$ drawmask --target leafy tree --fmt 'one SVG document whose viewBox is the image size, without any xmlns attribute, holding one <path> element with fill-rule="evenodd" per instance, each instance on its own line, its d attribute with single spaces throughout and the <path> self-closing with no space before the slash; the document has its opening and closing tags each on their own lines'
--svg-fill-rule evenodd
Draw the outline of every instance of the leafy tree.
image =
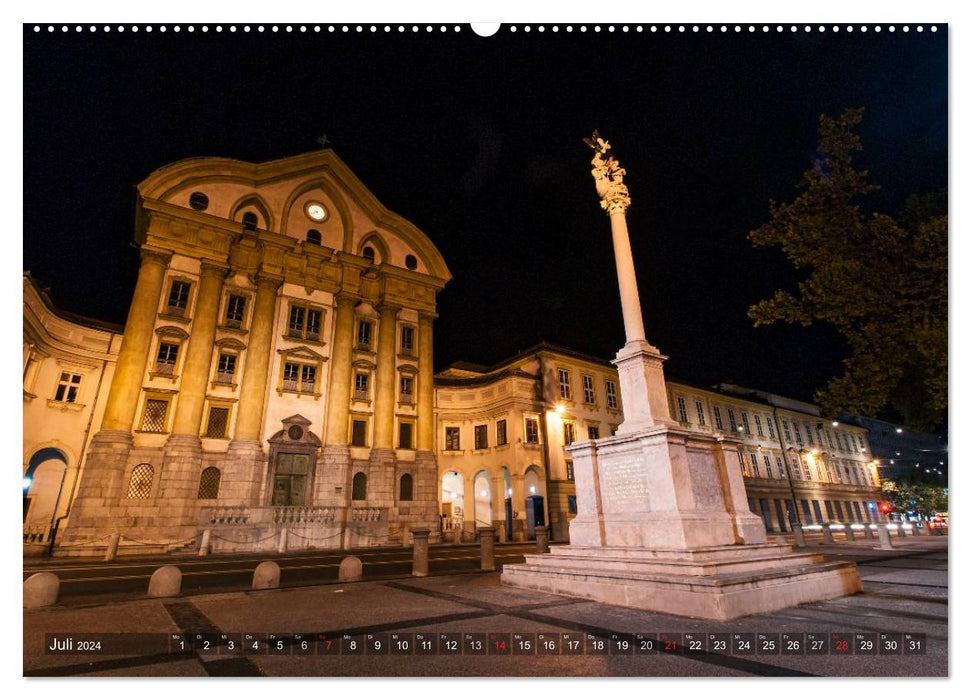
<svg viewBox="0 0 971 700">
<path fill-rule="evenodd" d="M 855 169 L 852 155 L 863 147 L 854 129 L 862 121 L 863 109 L 847 109 L 836 119 L 820 116 L 818 157 L 799 183 L 800 194 L 790 203 L 770 203 L 770 221 L 748 234 L 755 246 L 778 246 L 797 269 L 808 272 L 795 294 L 782 290 L 748 309 L 756 327 L 779 321 L 807 325 L 821 321 L 833 324 L 846 340 L 851 352 L 843 361 L 845 372 L 816 393 L 816 400 L 830 416 L 845 412 L 872 416 L 888 405 L 900 412 L 906 424 L 926 430 L 940 424 L 947 401 L 947 215 L 940 196 L 911 197 L 898 219 L 882 213 L 865 214 L 858 202 L 879 187 L 868 182 L 868 171 Z"/>
<path fill-rule="evenodd" d="M 941 486 L 904 481 L 888 481 L 883 481 L 882 486 L 884 499 L 892 504 L 895 510 L 900 512 L 907 511 L 915 511 L 925 517 L 930 517 L 936 512 L 948 510 L 948 498 Z"/>
</svg>

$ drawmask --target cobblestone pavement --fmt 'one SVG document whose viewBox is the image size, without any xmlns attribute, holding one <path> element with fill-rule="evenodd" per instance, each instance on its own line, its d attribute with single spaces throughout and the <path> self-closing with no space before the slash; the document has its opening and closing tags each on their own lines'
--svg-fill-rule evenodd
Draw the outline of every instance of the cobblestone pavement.
<svg viewBox="0 0 971 700">
<path fill-rule="evenodd" d="M 856 542 L 814 547 L 829 557 L 856 560 L 864 587 L 863 594 L 727 622 L 706 621 L 644 612 L 575 599 L 500 586 L 498 574 L 468 574 L 324 585 L 285 590 L 238 592 L 60 607 L 24 612 L 24 674 L 30 676 L 401 676 L 864 676 L 935 677 L 948 675 L 948 554 L 946 537 L 901 539 L 893 551 L 880 551 Z M 104 639 L 101 653 L 44 653 L 52 638 L 62 640 Z M 198 644 L 210 641 L 210 649 L 179 649 L 181 642 L 191 645 L 199 633 Z M 828 644 L 828 653 L 812 654 L 809 646 L 820 639 Z M 421 644 L 436 644 L 436 653 L 422 653 Z M 706 653 L 693 653 L 690 646 L 700 641 Z M 795 641 L 801 653 L 781 653 Z M 779 649 L 759 648 L 777 640 Z M 259 641 L 257 652 L 244 646 Z M 453 641 L 459 653 L 447 653 Z"/>
</svg>

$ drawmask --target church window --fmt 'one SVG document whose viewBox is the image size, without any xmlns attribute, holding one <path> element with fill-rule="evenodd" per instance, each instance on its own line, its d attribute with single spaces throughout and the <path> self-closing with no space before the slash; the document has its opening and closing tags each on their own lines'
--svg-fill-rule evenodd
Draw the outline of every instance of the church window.
<svg viewBox="0 0 971 700">
<path fill-rule="evenodd" d="M 240 295 L 232 294 L 228 298 L 226 310 L 225 325 L 232 328 L 241 328 L 243 324 L 246 302 L 246 297 Z"/>
<path fill-rule="evenodd" d="M 755 414 L 754 419 L 758 436 L 763 437 L 764 435 L 763 426 L 761 417 L 757 414 Z"/>
<path fill-rule="evenodd" d="M 793 421 L 792 426 L 796 442 L 803 445 L 803 440 L 798 421 Z"/>
<path fill-rule="evenodd" d="M 588 439 L 593 440 L 599 439 L 600 435 L 599 430 L 599 426 L 592 425 L 587 427 L 588 435 Z"/>
<path fill-rule="evenodd" d="M 564 444 L 569 445 L 576 441 L 576 427 L 574 423 L 568 421 L 563 423 L 564 431 Z"/>
<path fill-rule="evenodd" d="M 237 358 L 236 354 L 226 353 L 220 353 L 217 362 L 217 372 L 216 381 L 219 383 L 232 383 L 235 375 Z"/>
<path fill-rule="evenodd" d="M 307 243 L 314 245 L 320 246 L 322 244 L 322 240 L 321 231 L 314 229 L 309 229 L 307 233 L 306 238 Z"/>
<path fill-rule="evenodd" d="M 565 460 L 566 472 L 566 477 L 568 481 L 573 481 L 575 477 L 574 468 L 574 464 L 573 460 Z"/>
<path fill-rule="evenodd" d="M 773 477 L 771 461 L 769 455 L 763 455 L 763 460 L 767 475 L 768 479 Z"/>
<path fill-rule="evenodd" d="M 59 382 L 57 387 L 54 399 L 56 401 L 67 403 L 75 403 L 78 395 L 81 381 L 81 375 L 68 372 L 61 372 Z"/>
<path fill-rule="evenodd" d="M 403 474 L 400 479 L 399 484 L 399 501 L 413 501 L 413 477 L 409 474 Z"/>
<path fill-rule="evenodd" d="M 209 466 L 204 469 L 201 474 L 197 499 L 217 499 L 221 477 L 220 470 L 214 466 Z"/>
<path fill-rule="evenodd" d="M 352 421 L 352 437 L 351 442 L 352 446 L 361 447 L 367 446 L 367 421 L 362 419 L 357 419 Z"/>
<path fill-rule="evenodd" d="M 400 399 L 401 403 L 410 404 L 414 403 L 414 378 L 411 376 L 401 376 L 399 384 L 400 392 Z"/>
<path fill-rule="evenodd" d="M 357 349 L 365 351 L 372 351 L 373 324 L 371 321 L 365 320 L 360 320 L 358 324 L 357 343 Z"/>
<path fill-rule="evenodd" d="M 360 400 L 368 400 L 369 375 L 367 373 L 357 372 L 355 373 L 354 388 L 354 398 Z"/>
<path fill-rule="evenodd" d="M 401 421 L 399 424 L 399 432 L 398 449 L 414 449 L 414 443 L 413 439 L 414 431 L 414 424 L 409 421 Z"/>
<path fill-rule="evenodd" d="M 373 264 L 376 260 L 376 254 L 374 248 L 370 246 L 364 246 L 362 253 L 363 257 Z"/>
<path fill-rule="evenodd" d="M 774 440 L 776 438 L 774 422 L 772 418 L 767 416 L 766 419 L 766 423 L 768 431 L 769 437 Z"/>
<path fill-rule="evenodd" d="M 751 435 L 751 431 L 749 417 L 746 411 L 742 411 L 741 414 L 743 429 L 746 434 Z"/>
<path fill-rule="evenodd" d="M 412 270 L 417 269 L 418 263 L 417 258 L 413 255 L 410 254 L 405 256 L 405 265 L 407 269 Z"/>
<path fill-rule="evenodd" d="M 792 441 L 792 435 L 790 431 L 790 426 L 788 421 L 783 418 L 782 423 L 783 429 L 786 440 L 790 442 Z"/>
<path fill-rule="evenodd" d="M 749 453 L 753 475 L 753 476 L 757 477 L 761 476 L 759 469 L 758 456 L 755 452 Z"/>
<path fill-rule="evenodd" d="M 152 489 L 152 485 L 154 477 L 154 469 L 152 465 L 148 463 L 141 463 L 134 467 L 131 474 L 127 494 L 127 498 L 132 499 L 146 499 L 150 497 Z"/>
<path fill-rule="evenodd" d="M 227 407 L 211 406 L 209 412 L 206 433 L 206 438 L 212 438 L 223 439 L 227 437 L 227 433 L 229 421 L 229 413 L 230 409 Z"/>
<path fill-rule="evenodd" d="M 176 362 L 178 354 L 179 345 L 175 343 L 161 342 L 158 349 L 155 371 L 159 374 L 169 376 L 174 375 Z"/>
<path fill-rule="evenodd" d="M 162 433 L 166 432 L 166 420 L 169 403 L 168 399 L 156 398 L 148 398 L 145 403 L 141 430 L 147 432 Z"/>
<path fill-rule="evenodd" d="M 721 414 L 719 406 L 715 405 L 712 409 L 717 429 L 724 430 Z"/>
<path fill-rule="evenodd" d="M 173 280 L 171 284 L 170 291 L 167 303 L 167 315 L 182 317 L 186 315 L 191 284 L 189 282 L 178 280 Z"/>
<path fill-rule="evenodd" d="M 706 421 L 703 404 L 700 400 L 696 400 L 695 405 L 697 416 L 699 426 L 706 426 Z"/>
<path fill-rule="evenodd" d="M 255 212 L 245 212 L 242 216 L 243 229 L 248 230 L 256 230 L 258 223 L 258 218 Z"/>
<path fill-rule="evenodd" d="M 558 376 L 559 394 L 561 399 L 569 400 L 572 398 L 570 377 L 570 371 L 566 369 L 558 369 Z"/>
<path fill-rule="evenodd" d="M 352 482 L 352 500 L 362 501 L 367 499 L 367 476 L 362 472 L 358 472 L 354 474 Z"/>
<path fill-rule="evenodd" d="M 189 200 L 190 207 L 198 211 L 203 211 L 207 209 L 209 205 L 209 197 L 205 194 L 199 191 L 191 193 Z"/>
<path fill-rule="evenodd" d="M 400 351 L 403 356 L 414 356 L 415 349 L 414 345 L 415 335 L 415 327 L 406 325 L 401 327 L 400 340 Z"/>
<path fill-rule="evenodd" d="M 738 432 L 738 425 L 736 415 L 734 409 L 728 407 L 728 415 L 730 426 L 732 432 Z"/>
<path fill-rule="evenodd" d="M 283 366 L 282 383 L 281 390 L 301 393 L 316 393 L 317 365 L 294 362 L 285 362 Z"/>
<path fill-rule="evenodd" d="M 321 324 L 323 312 L 319 308 L 291 303 L 288 321 L 287 337 L 315 341 L 320 340 Z"/>
</svg>

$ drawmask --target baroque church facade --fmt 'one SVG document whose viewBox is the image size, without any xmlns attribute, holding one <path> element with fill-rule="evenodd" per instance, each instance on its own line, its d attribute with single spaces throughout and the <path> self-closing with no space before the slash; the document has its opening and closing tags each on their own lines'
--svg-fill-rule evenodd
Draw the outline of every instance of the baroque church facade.
<svg viewBox="0 0 971 700">
<path fill-rule="evenodd" d="M 412 529 L 428 528 L 433 542 L 470 540 L 481 525 L 495 525 L 501 540 L 523 540 L 549 524 L 553 538 L 564 540 L 577 505 L 567 444 L 610 435 L 623 420 L 615 367 L 602 360 L 544 344 L 490 368 L 460 362 L 434 377 L 432 349 L 437 294 L 452 277 L 438 249 L 417 227 L 385 208 L 330 149 L 260 164 L 217 158 L 190 159 L 162 168 L 139 184 L 135 236 L 141 250 L 141 267 L 124 329 L 60 312 L 27 274 L 24 282 L 24 551 L 84 556 L 104 549 L 112 535 L 120 535 L 121 554 L 198 549 L 204 532 L 210 551 L 333 549 L 409 543 Z M 684 427 L 725 435 L 739 449 L 752 508 L 777 533 L 794 523 L 873 520 L 880 487 L 863 428 L 843 426 L 839 440 L 827 443 L 815 407 L 790 405 L 668 382 L 669 405 Z"/>
</svg>

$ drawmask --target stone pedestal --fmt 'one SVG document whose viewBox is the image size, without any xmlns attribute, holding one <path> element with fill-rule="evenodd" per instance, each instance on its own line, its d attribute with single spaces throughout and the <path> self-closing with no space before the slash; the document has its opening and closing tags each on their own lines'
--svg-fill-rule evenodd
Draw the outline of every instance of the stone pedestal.
<svg viewBox="0 0 971 700">
<path fill-rule="evenodd" d="M 853 563 L 824 563 L 821 555 L 796 552 L 789 545 L 767 544 L 762 520 L 748 510 L 734 441 L 657 425 L 650 429 L 572 445 L 579 511 L 571 526 L 571 546 L 552 548 L 549 555 L 527 555 L 525 564 L 504 566 L 502 584 L 670 614 L 724 620 L 773 611 L 798 604 L 850 595 L 862 589 Z"/>
</svg>

